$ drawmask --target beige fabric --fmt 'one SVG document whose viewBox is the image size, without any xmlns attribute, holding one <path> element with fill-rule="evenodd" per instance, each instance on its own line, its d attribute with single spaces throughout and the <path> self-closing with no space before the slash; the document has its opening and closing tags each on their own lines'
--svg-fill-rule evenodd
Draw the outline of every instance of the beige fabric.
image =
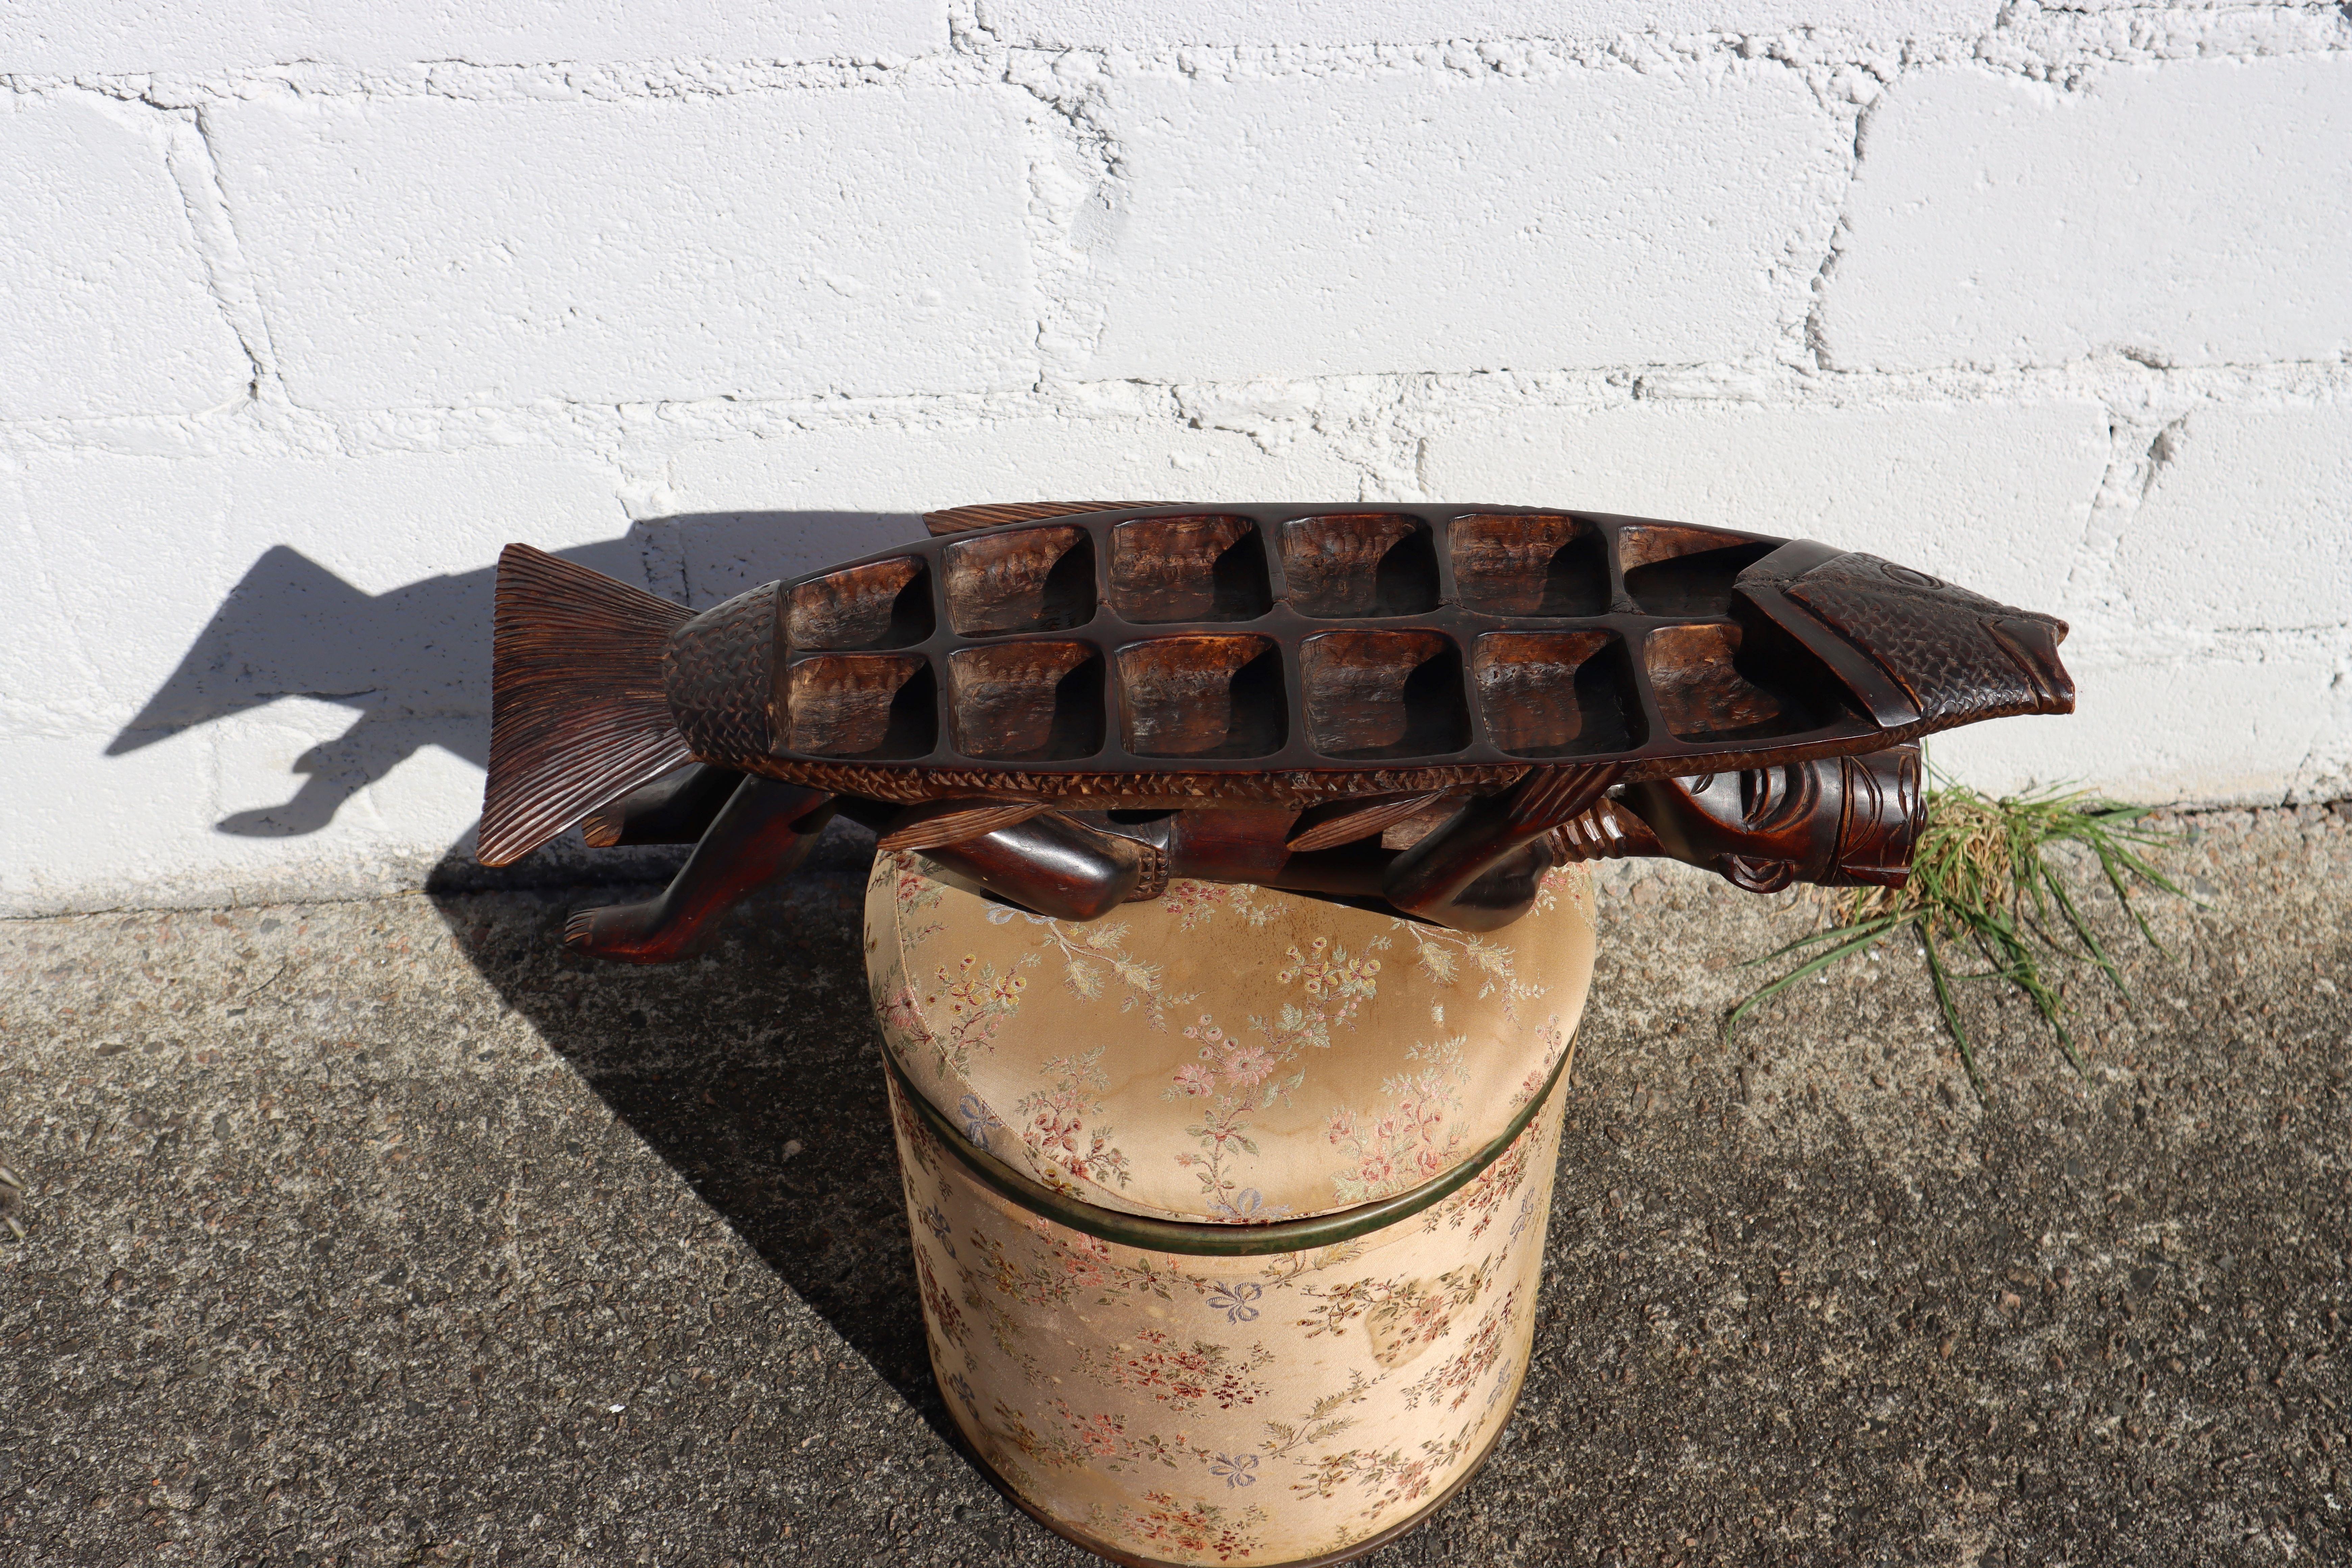
<svg viewBox="0 0 2352 1568">
<path fill-rule="evenodd" d="M 1469 1470 L 1509 1416 L 1527 1367 L 1564 1098 L 1559 1089 L 1496 1163 L 1443 1202 L 1374 1235 L 1317 1252 L 1231 1259 L 1149 1253 L 1094 1239 L 1012 1205 L 981 1184 L 912 1113 L 894 1081 L 890 1089 L 930 1354 L 952 1418 L 985 1461 L 1033 1507 L 1124 1554 L 1177 1563 L 1281 1563 L 1342 1551 L 1411 1519 Z"/>
<path fill-rule="evenodd" d="M 1162 897 L 1085 925 L 1026 915 L 928 879 L 914 855 L 877 856 L 866 908 L 869 973 L 887 1047 L 919 1091 L 976 1142 L 1040 1184 L 1097 1205 L 1162 1218 L 1240 1222 L 1300 1218 L 1359 1205 L 1422 1185 L 1494 1141 L 1564 1051 L 1583 1003 L 1593 957 L 1593 896 L 1582 866 L 1554 873 L 1531 915 L 1485 937 L 1252 887 L 1173 881 Z"/>
</svg>

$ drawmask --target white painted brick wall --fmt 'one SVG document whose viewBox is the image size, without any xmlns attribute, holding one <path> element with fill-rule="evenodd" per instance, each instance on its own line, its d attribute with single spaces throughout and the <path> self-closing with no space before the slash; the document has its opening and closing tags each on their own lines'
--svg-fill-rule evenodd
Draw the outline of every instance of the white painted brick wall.
<svg viewBox="0 0 2352 1568">
<path fill-rule="evenodd" d="M 289 397 L 306 406 L 347 410 L 410 405 L 585 403 L 978 391 L 1034 383 L 1036 306 L 1023 214 L 1031 98 L 1000 87 L 736 95 L 627 102 L 454 102 L 422 97 L 379 101 L 282 97 L 227 106 L 206 121 Z"/>
<path fill-rule="evenodd" d="M 1180 6 L 1157 0 L 982 0 L 977 10 L 978 24 L 1003 43 L 1079 48 L 1152 49 L 1175 45 L 1304 45 L 1336 47 L 1506 38 L 1607 38 L 1624 35 L 1769 34 L 1795 28 L 1833 28 L 1883 40 L 1971 34 L 1991 25 L 2000 0 L 1572 0 L 1536 6 L 1509 0 L 1381 0 L 1341 5 L 1320 0 L 1193 0 Z"/>
<path fill-rule="evenodd" d="M 1185 78 L 1116 80 L 1105 94 L 1124 174 L 1098 251 L 1108 321 L 1090 374 L 1161 381 L 1445 371 L 1538 370 L 1761 357 L 1803 316 L 1845 176 L 1833 121 L 1794 72 L 1739 63 L 1647 73 L 1607 68 L 1496 81 L 1447 72 L 1390 73 L 1320 83 L 1310 92 L 1287 77 L 1207 84 Z M 1642 134 L 1645 125 L 1677 127 L 1674 136 Z"/>
<path fill-rule="evenodd" d="M 2352 606 L 2352 407 L 2306 406 L 2202 408 L 2185 416 L 2164 437 L 2164 463 L 2121 539 L 2115 563 L 2116 584 L 2145 623 L 2160 626 L 2293 632 L 2342 624 Z M 2260 518 L 2261 528 L 2244 528 L 2240 518 Z M 2352 256 L 2347 256 L 2347 286 L 2352 286 Z"/>
<path fill-rule="evenodd" d="M 2111 353 L 2170 365 L 2341 359 L 2352 344 L 2352 184 L 2346 156 L 2352 141 L 2352 54 L 2316 58 L 2200 61 L 2088 70 L 2068 89 L 1966 67 L 1927 70 L 1895 85 L 1868 115 L 1832 287 L 1823 297 L 1827 359 L 1839 367 L 1926 370 L 1946 365 L 2049 365 Z"/>
<path fill-rule="evenodd" d="M 2105 411 L 2091 400 L 1907 405 L 1888 408 L 1799 409 L 1667 400 L 1583 412 L 1532 410 L 1434 432 L 1424 441 L 1424 484 L 1435 499 L 1566 495 L 1594 510 L 1748 528 L 1875 550 L 1898 530 L 1908 562 L 2000 599 L 2070 614 L 2063 585 L 2080 548 L 2110 448 Z"/>
<path fill-rule="evenodd" d="M 2073 778 L 2147 800 L 2316 800 L 2352 792 L 2352 19 L 2337 5 L 2002 5 L 1992 0 L 874 0 L 791 5 L 24 3 L 0 14 L 0 527 L 17 597 L 0 659 L 0 783 L 15 810 L 0 857 L 0 911 L 412 887 L 469 832 L 486 740 L 488 590 L 498 545 L 521 538 L 694 603 L 909 535 L 928 506 L 1051 495 L 1486 500 L 1681 516 L 1868 547 L 2071 619 L 2080 715 L 1986 726 L 1940 743 L 1940 763 L 1992 787 Z"/>
<path fill-rule="evenodd" d="M 153 412 L 190 414 L 244 397 L 253 372 L 235 333 L 215 304 L 194 229 L 170 165 L 175 122 L 89 93 L 11 98 L 0 106 L 0 292 L 12 323 L 0 336 L 0 421 L 68 419 Z"/>
<path fill-rule="evenodd" d="M 552 5 L 541 0 L 367 0 L 366 4 L 266 0 L 205 4 L 169 0 L 11 0 L 0 70 L 70 76 L 83 72 L 192 73 L 268 68 L 289 60 L 395 69 L 449 60 L 491 65 L 583 62 L 872 59 L 919 55 L 939 47 L 946 33 L 946 8 L 941 0 L 799 0 L 790 4 L 748 5 L 723 0 L 667 0 L 655 6 L 604 0 Z"/>
</svg>

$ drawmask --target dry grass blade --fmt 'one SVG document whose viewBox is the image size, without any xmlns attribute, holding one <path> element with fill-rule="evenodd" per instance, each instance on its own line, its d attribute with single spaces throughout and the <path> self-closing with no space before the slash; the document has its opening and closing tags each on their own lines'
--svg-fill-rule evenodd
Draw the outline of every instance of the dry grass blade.
<svg viewBox="0 0 2352 1568">
<path fill-rule="evenodd" d="M 2077 844 L 2098 861 L 2104 878 L 2146 941 L 2163 952 L 2131 893 L 2147 888 L 2187 897 L 2147 857 L 2171 838 L 2139 825 L 2147 811 L 2074 793 L 2048 792 L 1998 799 L 1945 783 L 1931 791 L 1927 816 L 1905 888 L 1856 889 L 1840 900 L 1832 925 L 1753 961 L 1756 965 L 1793 958 L 1801 962 L 1744 998 L 1726 1017 L 1727 1034 L 1757 1006 L 1807 977 L 1875 946 L 1900 929 L 1913 931 L 1929 974 L 1939 1012 L 1980 1100 L 1988 1094 L 1958 1003 L 1959 981 L 1990 981 L 2011 985 L 2027 995 L 2078 1073 L 2084 1068 L 2064 1021 L 2066 1003 L 2049 966 L 2081 963 L 2097 971 L 2129 1005 L 2130 993 L 2050 851 L 2057 844 Z M 1969 948 L 1985 961 L 1986 968 L 1969 972 L 1954 965 L 1954 950 Z"/>
</svg>

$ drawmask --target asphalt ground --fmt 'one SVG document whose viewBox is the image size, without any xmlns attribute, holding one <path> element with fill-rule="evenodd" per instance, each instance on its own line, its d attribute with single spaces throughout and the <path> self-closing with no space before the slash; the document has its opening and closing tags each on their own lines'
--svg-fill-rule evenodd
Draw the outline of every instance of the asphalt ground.
<svg viewBox="0 0 2352 1568">
<path fill-rule="evenodd" d="M 842 864 L 746 912 L 712 956 L 669 970 L 607 968 L 561 952 L 562 911 L 594 890 L 471 892 L 259 908 L 121 913 L 0 924 L 0 1162 L 22 1178 L 0 1250 L 0 1563 L 1073 1563 L 1093 1561 L 1025 1520 L 956 1453 L 929 1380 L 856 938 L 856 878 Z M 1909 943 L 1801 988 L 1727 1043 L 1718 1022 L 1755 973 L 1737 967 L 1822 920 L 1815 897 L 1749 898 L 1677 868 L 1611 868 L 1601 963 L 1573 1083 L 1531 1375 L 1517 1418 L 1482 1474 L 1427 1526 L 1370 1561 L 1397 1563 L 2256 1563 L 2352 1561 L 2352 1191 L 2350 818 L 2306 808 L 2182 817 L 2173 865 L 2208 900 L 2147 903 L 2168 958 L 2137 941 L 2105 893 L 2086 894 L 2127 970 L 2136 1008 L 2073 982 L 2087 1074 L 2075 1074 L 2022 1005 L 1981 984 L 1962 988 L 1993 1096 L 1981 1104 L 1959 1071 Z"/>
</svg>

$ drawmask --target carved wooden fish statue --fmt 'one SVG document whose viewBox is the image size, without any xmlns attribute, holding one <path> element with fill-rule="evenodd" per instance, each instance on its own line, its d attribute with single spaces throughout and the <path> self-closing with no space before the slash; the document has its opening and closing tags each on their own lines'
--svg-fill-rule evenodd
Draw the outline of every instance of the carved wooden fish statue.
<svg viewBox="0 0 2352 1568">
<path fill-rule="evenodd" d="M 884 849 L 921 851 L 935 872 L 1051 916 L 1088 920 L 1181 877 L 1267 884 L 1480 931 L 1517 919 L 1552 864 L 1612 854 L 1672 854 L 1762 891 L 1794 881 L 1900 884 L 1924 809 L 1916 740 L 2001 714 L 2071 712 L 2074 687 L 2056 653 L 2067 627 L 1859 552 L 1682 523 L 1560 510 L 1402 504 L 1174 506 L 1097 502 L 976 507 L 929 514 L 931 540 L 743 594 L 699 615 L 518 543 L 502 553 L 497 594 L 492 742 L 478 858 L 500 866 L 583 822 L 591 845 L 697 841 L 696 853 L 660 899 L 575 914 L 566 940 L 611 957 L 654 963 L 692 952 L 728 904 L 795 865 L 835 810 L 876 827 Z"/>
</svg>

